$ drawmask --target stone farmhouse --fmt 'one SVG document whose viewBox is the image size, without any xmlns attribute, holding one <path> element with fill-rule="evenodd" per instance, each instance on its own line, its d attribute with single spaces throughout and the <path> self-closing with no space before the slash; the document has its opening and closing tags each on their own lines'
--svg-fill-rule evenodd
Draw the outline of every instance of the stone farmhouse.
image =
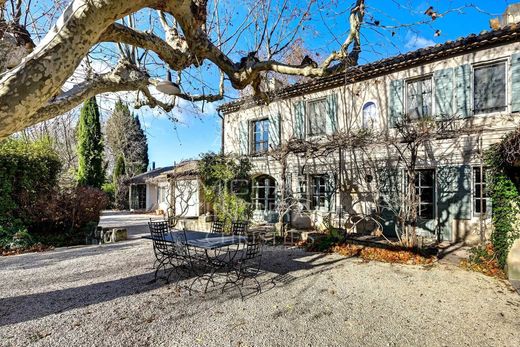
<svg viewBox="0 0 520 347">
<path fill-rule="evenodd" d="M 358 232 L 374 232 L 377 228 L 387 235 L 393 235 L 403 226 L 400 219 L 409 190 L 415 190 L 413 205 L 417 212 L 417 233 L 423 237 L 445 241 L 472 240 L 489 231 L 492 203 L 486 194 L 484 152 L 520 124 L 520 25 L 509 24 L 499 28 L 363 65 L 353 67 L 342 73 L 269 90 L 265 98 L 247 97 L 220 106 L 219 110 L 223 118 L 223 152 L 230 155 L 249 156 L 253 165 L 252 198 L 255 221 L 260 222 L 277 222 L 281 214 L 296 228 L 322 227 L 330 224 L 344 226 Z"/>
</svg>

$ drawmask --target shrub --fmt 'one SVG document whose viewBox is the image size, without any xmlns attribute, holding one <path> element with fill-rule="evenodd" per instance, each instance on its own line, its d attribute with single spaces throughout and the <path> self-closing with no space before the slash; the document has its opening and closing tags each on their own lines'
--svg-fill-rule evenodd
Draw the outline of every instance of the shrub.
<svg viewBox="0 0 520 347">
<path fill-rule="evenodd" d="M 0 141 L 0 223 L 5 229 L 31 223 L 31 212 L 36 201 L 42 197 L 47 197 L 51 194 L 57 183 L 58 175 L 61 169 L 61 162 L 49 139 L 44 138 L 33 142 L 28 142 L 17 139 L 9 139 Z"/>
<path fill-rule="evenodd" d="M 508 253 L 510 248 L 516 239 L 520 238 L 520 232 L 519 228 L 520 222 L 519 218 L 520 210 L 520 197 L 517 177 L 516 177 L 518 170 L 505 161 L 506 155 L 502 152 L 503 144 L 499 144 L 490 148 L 486 154 L 486 161 L 488 166 L 490 166 L 490 174 L 488 178 L 488 185 L 493 205 L 492 210 L 493 231 L 491 235 L 491 240 L 498 263 L 502 268 L 505 266 Z M 511 137 L 506 137 L 506 140 Z"/>
<path fill-rule="evenodd" d="M 92 224 L 98 222 L 101 211 L 107 207 L 108 203 L 108 198 L 106 194 L 99 189 L 91 187 L 76 187 L 58 192 L 48 201 L 41 200 L 35 211 L 33 222 L 28 228 L 30 233 L 35 236 L 37 240 L 45 244 L 51 244 L 57 246 L 78 244 L 83 242 L 87 233 L 89 232 Z"/>
<path fill-rule="evenodd" d="M 107 196 L 109 202 L 109 206 L 112 207 L 113 207 L 115 200 L 116 188 L 116 184 L 112 182 L 108 183 L 104 183 L 101 188 L 101 189 Z"/>
<path fill-rule="evenodd" d="M 125 210 L 129 208 L 129 185 L 124 183 L 124 181 L 129 178 L 125 176 L 122 176 L 118 178 L 118 182 L 116 185 L 114 200 L 114 208 L 117 209 L 121 210 Z"/>
</svg>

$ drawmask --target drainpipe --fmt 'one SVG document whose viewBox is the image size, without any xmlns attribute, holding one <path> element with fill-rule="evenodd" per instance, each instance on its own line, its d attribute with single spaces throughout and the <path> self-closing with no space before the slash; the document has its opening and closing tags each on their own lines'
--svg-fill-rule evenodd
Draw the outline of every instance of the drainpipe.
<svg viewBox="0 0 520 347">
<path fill-rule="evenodd" d="M 225 125 L 224 121 L 224 117 L 221 113 L 220 109 L 217 109 L 217 114 L 221 119 L 221 154 L 224 154 L 225 147 L 224 146 L 224 129 Z"/>
</svg>

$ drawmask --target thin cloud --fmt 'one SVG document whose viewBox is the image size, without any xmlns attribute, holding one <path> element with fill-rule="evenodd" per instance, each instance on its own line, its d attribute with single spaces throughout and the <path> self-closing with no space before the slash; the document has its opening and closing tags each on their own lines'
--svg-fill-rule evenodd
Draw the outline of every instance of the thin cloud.
<svg viewBox="0 0 520 347">
<path fill-rule="evenodd" d="M 408 32 L 405 39 L 406 39 L 405 48 L 409 50 L 414 50 L 427 47 L 432 46 L 436 44 L 433 40 L 426 38 L 415 33 L 409 32 Z"/>
</svg>

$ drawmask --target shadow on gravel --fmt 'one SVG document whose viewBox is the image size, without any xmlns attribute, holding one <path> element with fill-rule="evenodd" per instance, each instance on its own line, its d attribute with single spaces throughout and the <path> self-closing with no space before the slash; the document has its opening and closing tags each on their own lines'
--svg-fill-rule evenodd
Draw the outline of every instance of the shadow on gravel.
<svg viewBox="0 0 520 347">
<path fill-rule="evenodd" d="M 153 272 L 116 280 L 97 283 L 85 286 L 53 291 L 49 292 L 32 294 L 0 299 L 0 326 L 14 324 L 32 320 L 74 309 L 109 301 L 117 298 L 129 296 L 153 290 L 164 285 L 162 282 L 153 282 L 154 277 Z"/>
<path fill-rule="evenodd" d="M 0 258 L 0 263 L 3 269 L 10 269 L 15 270 L 19 268 L 28 269 L 33 269 L 51 265 L 77 258 L 93 256 L 104 254 L 114 251 L 121 250 L 128 248 L 133 247 L 132 243 L 139 239 L 134 240 L 128 240 L 120 243 L 101 245 L 102 246 L 94 245 L 90 246 L 82 245 L 73 247 L 59 248 L 43 252 L 31 253 L 26 253 L 21 255 L 9 256 Z M 22 262 L 19 257 L 24 257 Z"/>
<path fill-rule="evenodd" d="M 5 298 L 0 299 L 0 326 L 24 322 L 75 309 L 82 308 L 92 305 L 107 302 L 119 298 L 148 292 L 166 285 L 164 280 L 154 281 L 154 272 L 143 274 L 115 280 L 96 283 L 84 286 L 53 291 Z M 281 250 L 265 251 L 261 268 L 262 278 L 262 291 L 256 294 L 270 290 L 277 286 L 291 285 L 294 281 L 309 277 L 328 270 L 347 258 L 341 258 L 330 260 L 324 258 L 326 254 L 313 254 Z M 46 261 L 61 261 L 68 257 L 86 256 L 97 253 L 86 248 L 75 252 L 62 252 Z M 238 290 L 234 290 L 226 295 L 220 295 L 220 288 L 212 288 L 219 293 L 214 297 L 216 303 L 233 299 L 238 297 Z M 187 283 L 191 283 L 194 278 L 183 278 Z M 172 276 L 172 285 L 179 279 Z M 112 247 L 125 247 L 125 245 L 113 245 Z M 150 266 L 154 260 L 150 258 Z M 46 264 L 39 264 L 35 266 L 41 266 Z"/>
</svg>

